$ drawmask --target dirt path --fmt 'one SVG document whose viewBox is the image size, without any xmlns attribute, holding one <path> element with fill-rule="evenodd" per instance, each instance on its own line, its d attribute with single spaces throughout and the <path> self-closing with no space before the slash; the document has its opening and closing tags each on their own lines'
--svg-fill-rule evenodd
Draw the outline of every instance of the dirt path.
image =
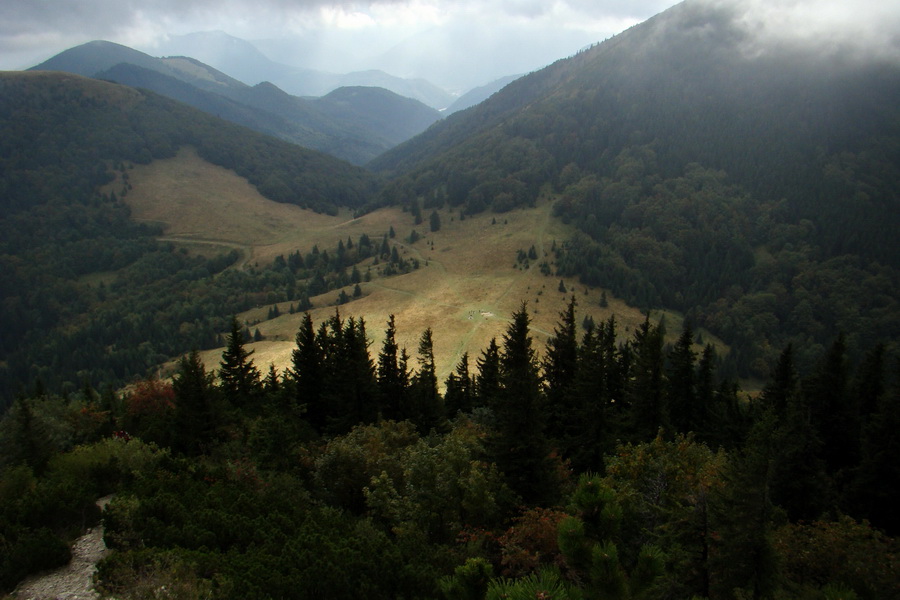
<svg viewBox="0 0 900 600">
<path fill-rule="evenodd" d="M 72 548 L 72 558 L 69 564 L 54 571 L 28 578 L 18 586 L 12 595 L 20 600 L 97 600 L 99 595 L 93 588 L 93 575 L 96 570 L 96 565 L 108 551 L 103 540 L 103 524 L 89 530 L 75 542 Z M 97 504 L 101 509 L 110 501 L 111 495 L 98 500 Z"/>
</svg>

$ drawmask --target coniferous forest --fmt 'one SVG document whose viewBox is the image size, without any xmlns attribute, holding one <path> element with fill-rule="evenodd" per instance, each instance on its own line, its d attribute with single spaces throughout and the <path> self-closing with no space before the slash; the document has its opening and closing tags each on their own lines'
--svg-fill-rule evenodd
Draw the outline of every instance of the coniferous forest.
<svg viewBox="0 0 900 600">
<path fill-rule="evenodd" d="M 3 484 L 0 490 L 0 576 L 7 591 L 28 574 L 67 562 L 71 538 L 100 519 L 96 498 L 114 494 L 102 515 L 110 554 L 100 562 L 96 585 L 101 594 L 119 598 L 154 598 L 163 584 L 170 598 L 264 598 L 886 598 L 898 595 L 895 503 L 900 494 L 896 432 L 900 403 L 897 369 L 882 346 L 874 346 L 858 364 L 848 361 L 844 338 L 837 337 L 810 373 L 797 372 L 792 346 L 785 347 L 759 398 L 749 403 L 739 399 L 735 382 L 719 376 L 714 348 L 698 346 L 688 324 L 671 344 L 664 343 L 665 324 L 649 321 L 623 339 L 615 321 L 578 325 L 577 300 L 571 297 L 543 354 L 535 353 L 526 304 L 512 315 L 506 330 L 477 356 L 465 355 L 444 383 L 435 376 L 432 329 L 422 332 L 416 349 L 397 346 L 395 318 L 389 318 L 381 348 L 369 348 L 365 319 L 335 315 L 318 325 L 307 312 L 297 333 L 291 367 L 284 372 L 256 367 L 242 325 L 234 318 L 218 368 L 207 370 L 196 352 L 183 357 L 172 380 L 143 379 L 121 394 L 99 394 L 89 387 L 65 398 L 38 390 L 17 399 L 0 425 Z"/>
</svg>

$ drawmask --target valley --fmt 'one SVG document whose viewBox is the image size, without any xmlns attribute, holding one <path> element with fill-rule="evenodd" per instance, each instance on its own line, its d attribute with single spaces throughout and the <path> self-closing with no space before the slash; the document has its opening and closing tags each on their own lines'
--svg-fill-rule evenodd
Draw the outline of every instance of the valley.
<svg viewBox="0 0 900 600">
<path fill-rule="evenodd" d="M 388 316 L 394 313 L 398 325 L 397 340 L 413 354 L 422 331 L 430 327 L 435 331 L 435 354 L 438 378 L 442 383 L 466 351 L 473 362 L 493 337 L 500 340 L 511 315 L 523 301 L 528 302 L 537 347 L 541 351 L 573 292 L 577 299 L 579 320 L 589 315 L 598 324 L 615 314 L 624 341 L 644 319 L 644 314 L 608 293 L 608 307 L 600 307 L 601 289 L 579 284 L 575 278 L 562 278 L 568 293 L 559 292 L 560 278 L 541 274 L 538 265 L 542 260 L 553 261 L 552 246 L 570 236 L 573 230 L 551 215 L 553 198 L 542 198 L 534 208 L 470 216 L 460 221 L 459 212 L 439 209 L 441 228 L 436 232 L 429 231 L 427 220 L 417 226 L 412 215 L 395 207 L 379 209 L 355 219 L 346 209 L 335 217 L 268 200 L 243 178 L 199 158 L 191 148 L 182 148 L 176 157 L 135 166 L 127 171 L 131 188 L 125 197 L 134 221 L 155 223 L 164 227 L 160 240 L 171 242 L 193 254 L 238 248 L 243 256 L 231 269 L 270 264 L 279 255 L 308 251 L 315 245 L 324 249 L 365 234 L 379 241 L 393 226 L 400 255 L 418 259 L 422 267 L 407 273 L 361 283 L 363 296 L 337 308 L 343 316 L 364 317 L 374 354 L 380 348 Z M 265 370 L 272 363 L 280 373 L 288 369 L 302 313 L 288 314 L 292 301 L 278 303 L 279 317 L 267 320 L 270 305 L 256 307 L 237 315 L 254 330 L 258 328 L 265 340 L 249 344 L 259 369 Z M 313 320 L 319 324 L 334 313 L 339 289 L 311 298 Z M 540 258 L 527 267 L 516 262 L 517 252 L 534 246 Z M 222 348 L 204 350 L 201 355 L 210 370 L 216 369 L 221 358 Z M 677 313 L 665 313 L 671 340 L 682 327 Z M 414 243 L 403 240 L 415 229 L 422 237 Z M 724 345 L 704 331 L 703 338 L 723 349 Z M 111 191 L 122 185 L 121 179 L 108 185 Z M 370 258 L 359 268 L 374 267 Z M 655 310 L 651 318 L 659 319 L 663 313 Z"/>
</svg>

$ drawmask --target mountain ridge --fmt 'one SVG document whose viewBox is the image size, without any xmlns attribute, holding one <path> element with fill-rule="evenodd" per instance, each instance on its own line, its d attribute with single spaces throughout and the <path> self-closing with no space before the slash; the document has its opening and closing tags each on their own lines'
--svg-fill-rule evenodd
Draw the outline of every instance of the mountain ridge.
<svg viewBox="0 0 900 600">
<path fill-rule="evenodd" d="M 453 100 L 452 95 L 432 83 L 422 79 L 410 79 L 394 76 L 379 70 L 367 70 L 344 73 L 335 73 L 287 65 L 270 59 L 251 42 L 220 31 L 210 32 L 197 32 L 172 38 L 155 49 L 163 53 L 193 56 L 251 85 L 267 80 L 295 96 L 323 96 L 340 87 L 382 87 L 402 96 L 415 99 L 435 109 L 446 108 Z"/>
<path fill-rule="evenodd" d="M 193 58 L 187 57 L 172 57 L 157 59 L 124 46 L 107 42 L 96 41 L 66 51 L 31 69 L 65 70 L 87 76 L 97 76 L 152 90 L 261 132 L 345 159 L 355 164 L 362 164 L 399 142 L 409 138 L 440 118 L 439 113 L 415 101 L 390 93 L 369 92 L 358 94 L 354 110 L 342 110 L 329 106 L 329 99 L 312 100 L 291 96 L 268 81 L 251 87 Z"/>
</svg>

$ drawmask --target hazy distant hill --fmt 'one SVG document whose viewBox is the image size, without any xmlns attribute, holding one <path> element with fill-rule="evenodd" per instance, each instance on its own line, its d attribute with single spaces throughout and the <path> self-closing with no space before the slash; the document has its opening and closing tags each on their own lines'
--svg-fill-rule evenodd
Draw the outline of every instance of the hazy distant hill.
<svg viewBox="0 0 900 600">
<path fill-rule="evenodd" d="M 174 36 L 157 48 L 159 54 L 192 56 L 251 85 L 265 81 L 269 81 L 291 94 L 299 96 L 323 96 L 340 87 L 381 87 L 404 97 L 415 99 L 435 109 L 443 109 L 453 102 L 453 95 L 424 79 L 406 79 L 376 70 L 361 71 L 341 74 L 291 66 L 283 64 L 291 61 L 273 61 L 260 52 L 252 43 L 219 31 L 193 33 L 182 36 Z"/>
<path fill-rule="evenodd" d="M 423 131 L 440 119 L 439 113 L 416 100 L 401 97 L 391 91 L 378 87 L 341 87 L 314 101 L 315 106 L 324 113 L 340 121 L 350 123 L 359 128 L 367 128 L 383 136 L 391 147 L 406 140 Z"/>
<path fill-rule="evenodd" d="M 513 75 L 501 78 L 484 85 L 475 88 L 462 95 L 442 112 L 446 116 L 471 107 L 484 101 L 510 83 L 522 76 L 520 75 Z"/>
<path fill-rule="evenodd" d="M 221 31 L 208 31 L 170 37 L 151 50 L 153 54 L 161 56 L 189 56 L 228 74 L 250 86 L 263 81 L 274 81 L 293 69 L 289 66 L 270 60 L 250 42 L 227 34 Z"/>
<path fill-rule="evenodd" d="M 440 118 L 438 112 L 416 101 L 385 91 L 356 91 L 353 111 L 329 110 L 330 100 L 317 101 L 291 96 L 270 83 L 249 86 L 193 58 L 183 57 L 155 58 L 123 46 L 106 42 L 91 42 L 66 51 L 37 66 L 32 70 L 57 70 L 92 76 L 154 91 L 231 121 L 303 146 L 325 152 L 357 164 L 362 164 L 400 142 L 408 139 Z"/>
<path fill-rule="evenodd" d="M 558 256 L 557 273 L 579 273 L 586 282 L 608 286 L 636 305 L 675 307 L 737 345 L 736 360 L 741 372 L 764 376 L 781 346 L 791 339 L 826 344 L 842 330 L 850 336 L 852 347 L 864 347 L 875 338 L 900 339 L 897 290 L 900 247 L 894 241 L 900 220 L 900 66 L 866 59 L 858 53 L 826 53 L 817 47 L 788 45 L 760 48 L 734 18 L 727 3 L 713 5 L 689 0 L 607 41 L 515 81 L 478 106 L 451 115 L 421 135 L 379 157 L 369 166 L 405 178 L 387 190 L 381 202 L 401 202 L 411 189 L 424 198 L 439 197 L 469 213 L 531 205 L 543 193 L 558 194 L 557 215 L 579 225 L 585 236 L 572 241 Z"/>
<path fill-rule="evenodd" d="M 165 75 L 157 71 L 123 63 L 97 74 L 97 77 L 132 86 L 151 90 L 219 117 L 269 135 L 361 165 L 397 143 L 389 143 L 384 136 L 364 124 L 352 124 L 334 119 L 316 108 L 312 101 L 291 96 L 269 83 L 264 83 L 251 87 L 241 84 L 235 87 L 223 87 L 217 92 L 201 81 L 202 89 L 181 79 Z"/>
<path fill-rule="evenodd" d="M 28 70 L 61 71 L 91 77 L 120 63 L 128 63 L 174 75 L 172 71 L 163 66 L 158 59 L 144 53 L 119 44 L 102 40 L 95 40 L 62 52 Z"/>
</svg>

